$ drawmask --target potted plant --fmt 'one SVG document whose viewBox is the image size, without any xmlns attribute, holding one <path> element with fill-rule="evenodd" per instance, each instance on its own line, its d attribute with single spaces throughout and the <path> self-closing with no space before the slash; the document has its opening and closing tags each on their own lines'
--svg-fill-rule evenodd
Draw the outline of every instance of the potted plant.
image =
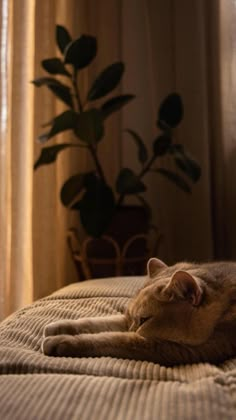
<svg viewBox="0 0 236 420">
<path fill-rule="evenodd" d="M 191 192 L 191 182 L 195 183 L 200 178 L 200 168 L 197 162 L 188 155 L 181 144 L 176 144 L 173 139 L 173 131 L 183 119 L 183 106 L 180 94 L 172 93 L 163 100 L 158 110 L 156 123 L 157 127 L 157 134 L 153 142 L 153 148 L 149 155 L 144 141 L 137 132 L 132 129 L 126 129 L 127 133 L 137 146 L 137 152 L 141 170 L 137 174 L 130 168 L 121 168 L 114 186 L 110 185 L 98 155 L 99 146 L 104 136 L 106 120 L 135 98 L 133 94 L 110 95 L 121 81 L 125 67 L 123 62 L 115 62 L 104 69 L 93 81 L 85 97 L 81 97 L 81 92 L 78 80 L 78 74 L 90 65 L 97 55 L 97 41 L 95 37 L 87 35 L 82 35 L 73 41 L 66 27 L 56 25 L 56 41 L 61 56 L 42 60 L 41 64 L 43 68 L 49 75 L 32 80 L 35 86 L 40 87 L 45 86 L 66 105 L 66 110 L 54 118 L 49 124 L 49 130 L 38 137 L 42 147 L 41 153 L 34 166 L 35 171 L 42 165 L 54 163 L 59 153 L 68 148 L 86 148 L 94 163 L 94 169 L 85 173 L 78 172 L 67 179 L 61 188 L 60 197 L 64 206 L 71 210 L 78 212 L 81 224 L 88 237 L 86 241 L 86 246 L 79 245 L 80 250 L 75 250 L 72 244 L 72 230 L 69 235 L 69 244 L 74 257 L 78 263 L 77 267 L 81 277 L 96 276 L 96 272 L 92 272 L 88 265 L 89 258 L 99 262 L 93 250 L 106 250 L 108 257 L 98 256 L 104 259 L 111 258 L 117 263 L 118 273 L 123 273 L 122 267 L 125 257 L 122 250 L 131 237 L 135 236 L 136 246 L 131 252 L 131 260 L 136 266 L 140 260 L 145 261 L 147 254 L 146 240 L 144 244 L 145 255 L 135 257 L 132 253 L 141 249 L 140 242 L 146 237 L 151 217 L 151 208 L 142 195 L 146 191 L 145 176 L 150 171 L 163 176 L 187 193 Z M 74 134 L 72 141 L 60 144 L 46 145 L 58 134 L 70 129 Z M 176 164 L 177 172 L 158 166 L 161 156 L 170 155 Z M 124 205 L 125 197 L 135 196 L 141 205 L 136 207 Z M 110 238 L 113 243 L 113 251 L 107 249 Z M 95 249 L 91 237 L 96 241 L 102 241 Z M 139 218 L 135 221 L 136 210 L 144 223 L 142 226 Z M 129 220 L 124 223 L 124 216 L 128 214 Z M 132 274 L 136 271 L 132 268 Z"/>
</svg>

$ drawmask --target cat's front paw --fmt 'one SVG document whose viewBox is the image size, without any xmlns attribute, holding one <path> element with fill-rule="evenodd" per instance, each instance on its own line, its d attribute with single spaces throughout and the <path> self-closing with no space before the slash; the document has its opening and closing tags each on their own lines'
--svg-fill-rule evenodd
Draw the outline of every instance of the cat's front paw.
<svg viewBox="0 0 236 420">
<path fill-rule="evenodd" d="M 75 324 L 74 322 L 74 325 L 72 321 L 61 320 L 49 324 L 45 326 L 43 333 L 43 335 L 44 337 L 60 335 L 63 334 L 74 335 L 77 333 Z"/>
<path fill-rule="evenodd" d="M 45 337 L 42 342 L 41 349 L 44 354 L 50 356 L 72 356 L 73 354 L 73 350 L 75 345 L 74 341 L 74 337 L 69 336 L 65 335 L 61 335 L 59 336 L 53 336 Z"/>
</svg>

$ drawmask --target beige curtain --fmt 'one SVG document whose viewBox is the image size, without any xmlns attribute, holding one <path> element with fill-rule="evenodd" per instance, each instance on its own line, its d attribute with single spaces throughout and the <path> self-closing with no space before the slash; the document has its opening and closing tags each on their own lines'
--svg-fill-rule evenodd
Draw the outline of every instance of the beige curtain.
<svg viewBox="0 0 236 420">
<path fill-rule="evenodd" d="M 92 164 L 81 151 L 78 156 L 67 152 L 59 158 L 56 165 L 41 168 L 33 174 L 33 163 L 40 153 L 40 146 L 34 141 L 42 131 L 41 125 L 64 108 L 45 89 L 36 89 L 29 81 L 41 75 L 40 60 L 57 54 L 54 36 L 56 23 L 67 26 L 73 37 L 84 32 L 98 36 L 99 53 L 96 62 L 84 76 L 83 84 L 86 88 L 90 80 L 97 72 L 113 61 L 121 59 L 126 62 L 126 71 L 122 88 L 124 92 L 136 93 L 137 98 L 118 115 L 108 122 L 106 136 L 101 153 L 106 172 L 113 182 L 121 163 L 137 169 L 136 151 L 134 145 L 125 136 L 123 129 L 132 127 L 144 137 L 149 148 L 156 134 L 155 122 L 158 105 L 164 96 L 172 91 L 178 91 L 182 95 L 185 107 L 185 117 L 176 134 L 176 140 L 183 143 L 199 161 L 202 167 L 202 177 L 189 197 L 164 180 L 152 175 L 147 180 L 149 186 L 147 198 L 152 204 L 155 222 L 164 236 L 164 241 L 158 255 L 170 263 L 181 259 L 202 260 L 216 258 L 235 258 L 236 250 L 235 193 L 234 182 L 235 162 L 235 116 L 235 31 L 236 5 L 234 1 L 220 0 L 128 0 L 0 0 L 0 131 L 0 313 L 1 318 L 23 305 L 77 279 L 66 244 L 65 235 L 67 228 L 76 224 L 75 217 L 63 208 L 59 200 L 59 192 L 63 181 L 79 167 L 83 171 Z"/>
<path fill-rule="evenodd" d="M 213 18 L 210 12 L 217 10 L 217 1 L 193 0 L 168 0 L 162 1 L 150 0 L 145 0 L 124 2 L 123 19 L 124 24 L 123 41 L 123 48 L 124 58 L 129 61 L 129 76 L 127 80 L 127 85 L 138 94 L 138 99 L 132 108 L 126 108 L 124 119 L 126 125 L 130 124 L 138 129 L 141 134 L 145 137 L 150 148 L 153 140 L 157 134 L 156 125 L 157 111 L 160 101 L 168 94 L 174 91 L 180 93 L 183 99 L 185 110 L 184 120 L 176 133 L 176 141 L 184 144 L 185 148 L 194 155 L 202 166 L 202 177 L 200 182 L 193 188 L 192 195 L 188 196 L 166 180 L 158 178 L 157 174 L 150 175 L 148 198 L 152 204 L 156 224 L 164 235 L 164 240 L 158 255 L 170 263 L 183 259 L 194 260 L 212 259 L 213 255 L 211 177 L 210 125 L 209 118 L 211 114 L 211 96 L 208 82 L 218 71 L 219 63 L 214 67 L 209 67 L 214 57 L 210 52 L 215 40 L 211 35 L 209 26 Z M 130 146 L 126 142 L 124 156 L 128 159 L 131 152 Z M 169 161 L 165 161 L 161 164 L 169 165 Z M 132 59 L 129 58 L 132 51 Z"/>
<path fill-rule="evenodd" d="M 79 166 L 82 172 L 90 163 L 81 151 L 77 156 L 69 152 L 60 157 L 55 166 L 41 168 L 33 174 L 33 164 L 40 152 L 40 146 L 34 141 L 42 131 L 41 124 L 50 120 L 55 114 L 60 113 L 63 108 L 46 89 L 37 89 L 29 82 L 43 74 L 40 64 L 41 59 L 52 57 L 57 54 L 55 46 L 55 24 L 66 25 L 74 38 L 83 32 L 97 35 L 106 48 L 102 49 L 96 62 L 97 68 L 92 67 L 89 76 L 85 74 L 83 82 L 85 87 L 89 77 L 113 60 L 117 60 L 120 52 L 120 36 L 118 32 L 120 25 L 120 1 L 100 1 L 99 8 L 95 7 L 94 1 L 60 0 L 0 0 L 0 17 L 1 73 L 0 77 L 1 101 L 0 124 L 1 135 L 0 156 L 0 318 L 3 318 L 13 311 L 37 298 L 44 296 L 64 285 L 77 280 L 76 273 L 67 248 L 66 239 L 66 229 L 76 223 L 74 216 L 64 209 L 60 203 L 59 192 L 63 182 Z M 103 147 L 105 153 L 119 153 L 109 141 L 111 135 L 115 141 L 118 131 L 116 127 L 119 122 L 119 117 L 108 127 L 106 140 Z M 108 160 L 105 164 L 108 172 L 117 165 Z M 59 137 L 57 141 L 63 140 Z"/>
<path fill-rule="evenodd" d="M 1 186 L 0 190 L 1 198 L 1 220 L 0 224 L 1 258 L 0 270 L 1 286 L 1 318 L 16 308 L 16 304 L 20 305 L 31 302 L 33 296 L 32 277 L 32 165 L 33 143 L 28 140 L 33 138 L 33 121 L 31 112 L 33 101 L 32 90 L 28 82 L 33 75 L 34 37 L 32 16 L 34 12 L 34 2 L 22 2 L 19 8 L 19 2 L 10 3 L 6 1 L 1 1 L 1 153 L 0 158 Z M 14 13 L 21 23 L 26 21 L 26 25 L 15 25 Z M 18 40 L 18 47 L 15 49 Z M 21 53 L 24 47 L 24 54 Z M 27 118 L 30 114 L 32 118 Z"/>
</svg>

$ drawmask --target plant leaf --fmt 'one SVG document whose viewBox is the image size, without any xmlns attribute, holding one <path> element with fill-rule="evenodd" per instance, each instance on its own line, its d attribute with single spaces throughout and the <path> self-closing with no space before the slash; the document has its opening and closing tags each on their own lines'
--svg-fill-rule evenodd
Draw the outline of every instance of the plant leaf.
<svg viewBox="0 0 236 420">
<path fill-rule="evenodd" d="M 180 153 L 178 152 L 183 153 L 184 153 L 184 146 L 182 144 L 178 144 L 174 143 L 176 144 L 172 144 L 169 149 L 169 153 L 174 155 Z"/>
<path fill-rule="evenodd" d="M 51 91 L 68 106 L 73 109 L 74 106 L 73 101 L 69 87 L 66 86 L 61 84 L 60 86 L 58 85 L 59 86 L 54 85 L 48 86 Z"/>
<path fill-rule="evenodd" d="M 153 144 L 153 152 L 155 156 L 161 156 L 165 155 L 168 151 L 171 144 L 171 137 L 168 136 L 164 134 L 157 137 Z"/>
<path fill-rule="evenodd" d="M 61 85 L 61 82 L 56 79 L 52 77 L 42 77 L 35 79 L 30 82 L 32 83 L 37 87 L 52 85 L 59 86 L 57 85 Z"/>
<path fill-rule="evenodd" d="M 173 145 L 172 149 L 172 153 L 174 156 L 175 162 L 178 167 L 195 183 L 200 179 L 201 175 L 201 170 L 200 166 L 197 162 L 196 160 L 195 160 L 185 152 L 183 146 L 181 145 Z M 183 147 L 178 147 L 178 146 L 182 146 Z"/>
<path fill-rule="evenodd" d="M 78 115 L 77 113 L 71 110 L 66 111 L 54 118 L 52 126 L 49 132 L 43 134 L 38 138 L 40 142 L 44 142 L 48 140 L 59 133 L 70 129 L 75 129 L 77 123 Z"/>
<path fill-rule="evenodd" d="M 124 66 L 123 62 L 116 62 L 104 69 L 98 76 L 93 83 L 88 93 L 87 99 L 90 100 L 95 100 L 100 98 L 106 95 L 112 91 L 119 83 L 122 77 L 124 70 Z"/>
<path fill-rule="evenodd" d="M 86 35 L 83 35 L 76 40 L 69 43 L 64 52 L 65 56 L 65 63 L 71 64 L 78 70 L 88 66 L 95 57 L 97 52 L 97 42 L 95 37 Z"/>
<path fill-rule="evenodd" d="M 130 169 L 126 168 L 123 168 L 120 172 L 117 179 L 116 184 L 116 189 L 119 194 L 135 194 L 140 193 L 146 191 L 146 187 L 136 174 Z"/>
<path fill-rule="evenodd" d="M 145 145 L 143 141 L 139 135 L 133 130 L 129 129 L 128 129 L 124 131 L 128 132 L 134 140 L 137 146 L 138 150 L 138 155 L 139 161 L 143 164 L 147 161 L 148 155 L 148 153 Z"/>
<path fill-rule="evenodd" d="M 176 93 L 172 93 L 165 98 L 161 104 L 159 108 L 157 124 L 157 126 L 161 128 L 162 129 L 170 128 L 174 128 L 182 121 L 184 112 L 183 105 L 180 95 Z"/>
<path fill-rule="evenodd" d="M 181 189 L 187 193 L 191 193 L 191 189 L 187 182 L 180 176 L 178 174 L 163 168 L 159 168 L 154 170 L 155 172 L 159 173 L 167 178 Z"/>
<path fill-rule="evenodd" d="M 51 59 L 46 59 L 42 60 L 41 64 L 42 66 L 48 73 L 58 75 L 65 75 L 71 77 L 70 73 L 67 71 L 63 63 L 60 58 L 49 58 Z"/>
<path fill-rule="evenodd" d="M 94 237 L 98 237 L 102 235 L 106 230 L 109 225 L 114 212 L 115 206 L 115 202 L 113 193 L 111 188 L 100 179 L 94 174 L 90 174 L 88 182 L 85 182 L 86 186 L 86 190 L 81 200 L 72 207 L 76 210 L 79 210 L 80 214 L 81 222 L 83 226 L 88 234 Z"/>
<path fill-rule="evenodd" d="M 61 189 L 60 195 L 61 201 L 64 206 L 69 207 L 71 206 L 78 195 L 80 194 L 84 187 L 85 178 L 85 174 L 81 173 L 72 176 L 64 183 Z"/>
<path fill-rule="evenodd" d="M 104 129 L 102 116 L 100 111 L 96 109 L 90 109 L 90 110 L 82 112 L 78 115 L 77 122 L 75 130 L 76 135 L 80 138 L 80 140 L 88 144 L 95 144 L 100 141 L 104 134 Z"/>
<path fill-rule="evenodd" d="M 34 166 L 34 170 L 35 170 L 40 166 L 47 164 L 51 164 L 51 163 L 55 162 L 56 159 L 59 153 L 63 150 L 70 147 L 73 147 L 73 144 L 57 144 L 59 145 L 49 146 L 51 147 L 42 148 L 41 153 L 38 159 L 35 163 Z"/>
<path fill-rule="evenodd" d="M 69 87 L 63 84 L 56 79 L 48 77 L 44 77 L 33 80 L 32 83 L 37 87 L 46 86 L 60 99 L 67 105 L 71 108 L 73 108 L 73 101 L 70 89 Z"/>
<path fill-rule="evenodd" d="M 114 112 L 119 110 L 120 109 L 130 101 L 135 98 L 135 95 L 127 94 L 126 95 L 122 95 L 114 97 L 105 102 L 101 107 L 101 111 L 103 116 L 103 119 L 107 118 L 108 116 Z"/>
<path fill-rule="evenodd" d="M 60 25 L 56 25 L 56 41 L 59 48 L 62 54 L 64 53 L 65 49 L 67 46 L 72 40 L 72 39 L 68 31 L 64 26 Z"/>
</svg>

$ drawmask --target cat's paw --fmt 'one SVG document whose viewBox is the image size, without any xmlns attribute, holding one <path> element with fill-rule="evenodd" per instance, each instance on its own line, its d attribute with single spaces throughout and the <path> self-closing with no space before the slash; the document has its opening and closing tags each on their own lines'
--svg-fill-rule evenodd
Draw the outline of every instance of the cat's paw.
<svg viewBox="0 0 236 420">
<path fill-rule="evenodd" d="M 65 334 L 71 335 L 75 335 L 77 333 L 76 328 L 76 326 L 70 321 L 60 320 L 62 321 L 57 321 L 46 325 L 43 331 L 43 335 L 44 337 L 60 335 Z"/>
<path fill-rule="evenodd" d="M 69 336 L 65 335 L 61 335 L 59 336 L 55 336 L 45 337 L 42 342 L 41 349 L 41 350 L 45 355 L 52 356 L 71 356 L 73 355 L 74 341 L 74 337 Z"/>
</svg>

